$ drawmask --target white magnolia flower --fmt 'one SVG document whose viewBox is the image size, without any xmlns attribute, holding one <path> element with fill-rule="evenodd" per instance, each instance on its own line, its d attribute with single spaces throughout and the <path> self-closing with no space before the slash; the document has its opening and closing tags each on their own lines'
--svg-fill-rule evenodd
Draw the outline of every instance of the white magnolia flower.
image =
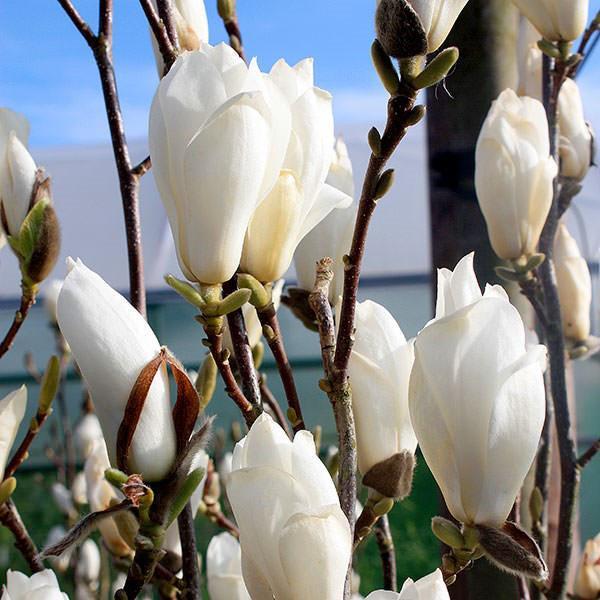
<svg viewBox="0 0 600 600">
<path fill-rule="evenodd" d="M 477 144 L 475 181 L 478 200 L 486 222 L 491 243 L 497 255 L 504 260 L 514 260 L 534 253 L 551 205 L 553 196 L 553 181 L 557 173 L 557 165 L 550 156 L 548 128 L 545 110 L 540 102 L 531 98 L 519 98 L 511 89 L 505 89 L 493 103 L 481 130 Z"/>
<path fill-rule="evenodd" d="M 155 180 L 167 212 L 182 271 L 189 280 L 210 284 L 226 282 L 238 268 L 247 227 L 255 209 L 271 190 L 278 179 L 289 142 L 291 129 L 291 115 L 289 103 L 270 77 L 261 73 L 254 60 L 248 67 L 231 47 L 221 44 L 215 47 L 204 44 L 200 50 L 181 54 L 159 85 L 151 107 L 149 131 L 149 142 Z"/>
<path fill-rule="evenodd" d="M 77 513 L 73 502 L 73 498 L 70 490 L 61 482 L 54 482 L 51 487 L 51 493 L 56 506 L 60 511 L 64 515 L 70 518 L 76 517 Z"/>
<path fill-rule="evenodd" d="M 355 225 L 357 209 L 357 204 L 352 204 L 335 209 L 305 236 L 296 249 L 294 260 L 299 288 L 312 292 L 315 280 L 315 266 L 317 261 L 325 257 L 331 257 L 334 261 L 333 269 L 334 277 L 329 290 L 329 301 L 334 306 L 343 292 L 344 272 L 343 256 L 349 252 Z M 352 166 L 345 143 L 341 138 L 336 141 L 334 159 L 330 167 L 326 182 L 351 197 L 354 195 L 354 187 Z"/>
<path fill-rule="evenodd" d="M 542 101 L 543 52 L 538 48 L 538 43 L 543 37 L 526 17 L 521 16 L 519 26 L 519 30 L 517 54 L 517 64 L 519 77 L 518 88 L 518 94 L 521 96 L 527 96 Z"/>
<path fill-rule="evenodd" d="M 420 579 L 415 582 L 410 578 L 405 581 L 400 593 L 381 590 L 370 593 L 365 600 L 450 600 L 448 590 L 445 584 L 440 570 L 438 568 L 436 571 Z"/>
<path fill-rule="evenodd" d="M 348 369 L 350 383 L 352 390 L 352 404 L 356 427 L 359 471 L 364 475 L 375 465 L 404 450 L 414 455 L 418 443 L 410 421 L 408 405 L 408 390 L 410 374 L 414 359 L 413 344 L 407 341 L 398 324 L 390 313 L 383 306 L 368 300 L 356 305 L 355 338 Z"/>
<path fill-rule="evenodd" d="M 97 588 L 101 567 L 101 558 L 99 548 L 93 540 L 88 538 L 81 546 L 78 551 L 78 558 L 75 571 L 75 577 L 77 581 L 82 582 L 89 586 L 93 589 Z"/>
<path fill-rule="evenodd" d="M 240 545 L 236 539 L 226 531 L 213 537 L 209 544 L 206 557 L 208 588 L 210 600 L 251 600 L 245 585 L 242 574 L 241 555 Z"/>
<path fill-rule="evenodd" d="M 415 344 L 415 361 L 410 380 L 409 401 L 411 419 L 420 447 L 453 516 L 463 523 L 498 526 L 504 523 L 536 453 L 545 415 L 545 395 L 543 377 L 546 349 L 542 346 L 526 346 L 525 328 L 518 312 L 500 286 L 488 286 L 482 296 L 473 268 L 473 254 L 460 260 L 453 273 L 446 269 L 439 270 L 436 316 L 417 336 Z"/>
<path fill-rule="evenodd" d="M 86 480 L 87 498 L 91 511 L 101 511 L 110 507 L 114 503 L 119 502 L 123 499 L 116 490 L 105 478 L 104 472 L 111 467 L 104 442 L 98 442 L 86 460 L 84 471 Z M 107 518 L 99 521 L 98 528 L 104 542 L 112 554 L 119 556 L 128 556 L 132 553 L 132 549 L 123 538 L 113 518 Z"/>
<path fill-rule="evenodd" d="M 273 596 L 279 600 L 303 600 L 307 598 L 318 598 L 322 600 L 338 600 L 342 597 L 345 578 L 351 554 L 352 538 L 347 519 L 341 510 L 336 489 L 327 470 L 316 454 L 313 437 L 308 431 L 298 431 L 292 443 L 280 426 L 264 413 L 253 424 L 247 436 L 236 445 L 227 493 L 234 515 L 239 526 L 244 581 L 252 598 L 269 598 Z"/>
<path fill-rule="evenodd" d="M 71 492 L 73 500 L 78 504 L 87 504 L 87 486 L 84 472 L 80 470 L 75 476 L 71 488 Z"/>
<path fill-rule="evenodd" d="M 590 314 L 592 298 L 592 284 L 591 277 L 586 260 L 582 256 L 576 241 L 570 234 L 566 226 L 562 223 L 558 229 L 554 245 L 554 258 L 564 334 L 569 339 L 578 342 L 587 340 L 590 334 Z"/>
<path fill-rule="evenodd" d="M 9 569 L 6 575 L 7 580 L 3 588 L 2 595 L 0 600 L 69 600 L 67 594 L 61 592 L 55 575 L 51 570 L 47 569 L 34 574 L 30 577 L 20 572 Z"/>
<path fill-rule="evenodd" d="M 85 459 L 92 450 L 97 442 L 104 440 L 100 421 L 95 413 L 85 413 L 75 428 L 74 433 L 75 442 L 78 450 Z"/>
<path fill-rule="evenodd" d="M 66 550 L 59 556 L 52 556 L 47 558 L 53 569 L 61 573 L 66 572 L 69 567 L 73 551 L 72 547 Z M 66 529 L 60 525 L 52 527 L 48 533 L 44 547 L 53 546 L 64 538 L 67 533 Z"/>
<path fill-rule="evenodd" d="M 29 125 L 27 119 L 22 115 L 5 108 L 0 108 L 0 201 L 6 221 L 5 226 L 7 233 L 17 237 L 22 223 L 30 209 L 32 192 L 36 176 L 37 167 L 27 148 L 29 133 Z"/>
<path fill-rule="evenodd" d="M 27 390 L 24 385 L 5 396 L 0 402 L 0 482 L 4 477 L 4 473 L 9 457 L 10 452 L 26 410 L 27 400 Z"/>
<path fill-rule="evenodd" d="M 551 41 L 572 41 L 578 38 L 583 32 L 587 23 L 589 0 L 534 0 L 512 0 L 520 10 L 542 34 L 545 39 Z"/>
<path fill-rule="evenodd" d="M 597 599 L 600 593 L 600 533 L 595 538 L 588 540 L 585 545 L 584 551 L 579 564 L 575 581 L 574 592 L 578 599 L 585 600 L 593 600 Z"/>
<path fill-rule="evenodd" d="M 58 325 L 68 343 L 90 391 L 112 463 L 116 465 L 116 445 L 117 435 L 131 391 L 142 369 L 160 353 L 160 345 L 149 325 L 127 300 L 110 287 L 105 281 L 81 262 L 70 260 L 70 269 L 59 295 L 57 306 Z M 159 369 L 149 390 L 130 449 L 128 466 L 132 472 L 141 473 L 146 481 L 160 480 L 169 472 L 175 459 L 176 447 L 176 436 L 172 417 L 168 377 L 165 365 Z"/>
<path fill-rule="evenodd" d="M 305 59 L 292 68 L 282 59 L 272 67 L 269 77 L 276 84 L 291 107 L 292 129 L 286 156 L 274 187 L 264 201 L 256 208 L 247 230 L 240 268 L 263 282 L 269 282 L 281 278 L 290 266 L 296 248 L 302 239 L 335 208 L 350 205 L 352 198 L 345 193 L 325 181 L 332 161 L 332 150 L 334 143 L 334 132 L 331 94 L 313 85 L 313 59 Z"/>
<path fill-rule="evenodd" d="M 593 134 L 590 126 L 585 119 L 582 99 L 577 83 L 572 78 L 567 78 L 560 89 L 558 104 L 558 124 L 560 136 L 560 173 L 565 177 L 569 177 L 580 181 L 586 176 L 593 161 L 593 149 L 594 143 Z"/>
<path fill-rule="evenodd" d="M 202 43 L 208 42 L 209 36 L 209 29 L 204 0 L 174 0 L 171 4 L 180 49 L 190 51 L 199 49 Z M 157 43 L 153 33 L 150 32 L 153 50 L 159 77 L 162 77 L 164 70 L 164 62 Z M 155 10 L 157 9 L 157 4 L 156 0 L 152 0 Z"/>
</svg>

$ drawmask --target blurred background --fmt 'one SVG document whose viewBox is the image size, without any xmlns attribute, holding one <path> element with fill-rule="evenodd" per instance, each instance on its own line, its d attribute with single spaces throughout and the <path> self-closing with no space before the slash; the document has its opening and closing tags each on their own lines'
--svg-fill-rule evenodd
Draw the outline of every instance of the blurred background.
<svg viewBox="0 0 600 600">
<path fill-rule="evenodd" d="M 407 337 L 415 335 L 431 316 L 433 267 L 452 267 L 463 254 L 475 249 L 481 281 L 493 279 L 492 256 L 473 190 L 474 142 L 491 101 L 504 87 L 516 85 L 516 15 L 509 0 L 471 0 L 449 42 L 459 46 L 462 56 L 455 73 L 428 94 L 429 119 L 410 131 L 391 162 L 397 173 L 394 189 L 379 205 L 371 229 L 360 296 L 381 302 L 394 314 Z M 52 176 L 54 200 L 63 231 L 62 256 L 79 257 L 117 289 L 127 293 L 128 276 L 120 198 L 97 73 L 90 51 L 56 2 L 23 0 L 0 3 L 0 104 L 26 114 L 31 124 L 30 146 L 35 159 Z M 315 57 L 315 83 L 333 93 L 337 133 L 347 142 L 359 191 L 369 153 L 365 137 L 371 125 L 383 126 L 387 96 L 371 65 L 369 50 L 373 37 L 373 2 L 362 0 L 288 0 L 238 0 L 238 12 L 247 56 L 257 56 L 263 71 L 281 57 L 292 64 L 307 56 Z M 142 228 L 150 322 L 162 344 L 167 344 L 187 367 L 196 369 L 203 356 L 202 331 L 193 320 L 193 309 L 164 287 L 163 275 L 178 272 L 170 230 L 150 173 L 141 185 Z M 121 103 L 134 164 L 146 156 L 147 113 L 158 81 L 147 26 L 137 1 L 125 0 L 115 3 L 114 52 Z M 391 518 L 398 556 L 399 578 L 423 576 L 438 564 L 436 545 L 428 523 L 439 507 L 436 487 L 422 459 L 417 470 L 414 494 L 394 509 Z M 321 375 L 318 340 L 283 307 L 279 310 L 287 348 L 296 373 L 307 424 L 323 426 L 325 445 L 336 440 L 329 403 L 316 384 Z M 41 544 L 50 526 L 62 520 L 48 495 L 54 468 L 45 451 L 60 426 L 54 414 L 20 473 L 15 499 L 36 543 Z M 34 399 L 37 387 L 22 365 L 27 351 L 41 369 L 54 349 L 54 335 L 39 304 L 31 313 L 10 353 L 0 363 L 0 397 L 26 382 Z M 593 168 L 570 216 L 571 229 L 589 263 L 597 296 L 600 241 L 600 174 Z M 581 447 L 598 435 L 600 416 L 600 362 L 592 359 L 572 365 Z M 600 466 L 598 460 L 587 468 L 582 484 L 581 531 L 584 540 L 600 531 Z M 0 330 L 7 329 L 20 295 L 17 263 L 6 247 L 0 254 Z M 578 77 L 588 120 L 600 131 L 600 53 L 587 62 Z M 359 567 L 365 591 L 381 585 L 376 552 L 372 541 L 361 551 Z M 207 409 L 224 429 L 238 416 L 232 403 L 219 392 Z M 83 392 L 75 374 L 68 375 L 67 400 L 72 422 L 78 419 Z M 15 559 L 9 534 L 0 529 L 0 575 Z M 212 44 L 227 39 L 213 2 L 207 1 Z M 282 399 L 282 390 L 269 355 L 263 365 L 273 391 Z M 89 23 L 96 25 L 97 2 L 82 0 L 76 4 Z M 594 334 L 599 335 L 597 297 L 593 308 Z M 210 533 L 203 523 L 200 544 L 204 550 Z M 54 277 L 65 276 L 64 260 L 59 260 Z M 600 8 L 600 0 L 591 0 L 591 16 Z M 293 285 L 293 270 L 285 280 Z"/>
</svg>

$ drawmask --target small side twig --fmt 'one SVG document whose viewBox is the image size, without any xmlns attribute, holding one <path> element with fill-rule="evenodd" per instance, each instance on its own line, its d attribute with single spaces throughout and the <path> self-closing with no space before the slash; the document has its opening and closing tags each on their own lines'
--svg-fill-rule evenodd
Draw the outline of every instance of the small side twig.
<svg viewBox="0 0 600 600">
<path fill-rule="evenodd" d="M 212 481 L 215 475 L 215 470 L 213 461 L 209 460 L 207 468 L 207 473 L 203 493 L 203 500 L 205 507 L 205 516 L 211 521 L 221 528 L 228 532 L 235 537 L 239 539 L 239 530 L 235 524 L 225 516 L 221 509 L 218 498 L 214 498 L 210 493 L 212 485 Z"/>
<path fill-rule="evenodd" d="M 19 309 L 15 313 L 12 323 L 4 338 L 0 343 L 0 359 L 10 350 L 19 331 L 28 314 L 31 307 L 35 301 L 35 293 L 29 288 L 23 288 Z"/>
<path fill-rule="evenodd" d="M 233 11 L 228 14 L 224 14 L 220 13 L 226 31 L 229 37 L 229 45 L 237 52 L 241 59 L 247 63 L 243 46 L 242 37 L 236 10 L 235 9 L 235 4 L 230 4 L 229 9 Z"/>
<path fill-rule="evenodd" d="M 306 428 L 292 368 L 288 360 L 278 319 L 274 306 L 271 304 L 263 310 L 257 310 L 258 317 L 263 327 L 263 332 L 276 363 L 277 367 L 284 389 L 290 411 L 292 418 L 292 424 L 294 433 Z"/>
<path fill-rule="evenodd" d="M 600 450 L 600 437 L 578 458 L 577 463 L 579 470 L 583 469 L 594 457 Z"/>
<path fill-rule="evenodd" d="M 11 531 L 15 540 L 15 546 L 23 556 L 30 568 L 34 573 L 44 570 L 44 566 L 38 555 L 38 551 L 25 526 L 14 503 L 9 499 L 0 506 L 0 522 Z"/>
<path fill-rule="evenodd" d="M 280 426 L 283 428 L 290 439 L 293 439 L 293 433 L 289 426 L 288 422 L 277 400 L 268 386 L 264 374 L 261 374 L 259 383 L 263 404 L 269 408 L 273 416 Z"/>
<path fill-rule="evenodd" d="M 166 72 L 175 60 L 177 56 L 176 50 L 172 43 L 164 23 L 159 16 L 152 3 L 151 0 L 140 0 L 140 4 L 143 10 L 156 41 L 164 62 Z"/>
<path fill-rule="evenodd" d="M 132 172 L 137 178 L 141 178 L 144 175 L 150 170 L 152 166 L 151 162 L 151 158 L 152 157 L 148 156 L 142 160 L 142 161 L 132 168 Z"/>
<path fill-rule="evenodd" d="M 179 48 L 177 29 L 176 28 L 174 12 L 173 11 L 172 0 L 156 0 L 156 3 L 159 17 L 163 23 L 173 48 Z"/>
<path fill-rule="evenodd" d="M 394 543 L 391 533 L 388 516 L 384 514 L 378 521 L 375 526 L 375 536 L 381 561 L 384 580 L 384 589 L 397 592 L 397 568 Z"/>
</svg>

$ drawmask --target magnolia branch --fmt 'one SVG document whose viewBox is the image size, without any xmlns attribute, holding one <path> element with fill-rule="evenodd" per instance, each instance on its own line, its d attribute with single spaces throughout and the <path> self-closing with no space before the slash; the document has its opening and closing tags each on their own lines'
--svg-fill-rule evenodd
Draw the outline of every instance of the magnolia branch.
<svg viewBox="0 0 600 600">
<path fill-rule="evenodd" d="M 0 506 L 0 523 L 10 530 L 15 540 L 15 546 L 23 556 L 30 568 L 34 573 L 44 570 L 44 566 L 38 555 L 38 551 L 24 524 L 14 503 L 9 499 Z"/>
<path fill-rule="evenodd" d="M 112 0 L 105 0 L 100 3 L 100 21 L 99 32 L 97 36 L 80 15 L 70 0 L 57 0 L 93 52 L 100 78 L 119 182 L 123 208 L 127 245 L 129 268 L 130 300 L 139 312 L 146 315 L 146 302 L 141 235 L 141 224 L 139 208 L 139 176 L 131 162 L 123 121 L 112 57 L 112 36 L 113 4 Z"/>
<path fill-rule="evenodd" d="M 19 331 L 28 314 L 31 307 L 35 301 L 35 294 L 29 287 L 23 287 L 19 309 L 15 313 L 12 323 L 4 338 L 0 343 L 0 359 L 10 350 Z"/>
<path fill-rule="evenodd" d="M 397 591 L 397 567 L 396 562 L 395 549 L 390 527 L 389 520 L 387 515 L 383 515 L 378 521 L 375 526 L 375 536 L 381 561 L 384 580 L 384 590 Z"/>
<path fill-rule="evenodd" d="M 595 456 L 600 450 L 600 437 L 578 458 L 577 463 L 579 469 L 583 469 Z"/>
</svg>

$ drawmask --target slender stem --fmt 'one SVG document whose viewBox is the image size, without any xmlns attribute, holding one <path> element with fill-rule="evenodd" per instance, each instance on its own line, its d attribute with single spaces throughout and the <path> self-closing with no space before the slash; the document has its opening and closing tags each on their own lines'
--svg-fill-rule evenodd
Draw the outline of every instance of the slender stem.
<svg viewBox="0 0 600 600">
<path fill-rule="evenodd" d="M 553 245 L 559 222 L 558 215 L 558 186 L 555 180 L 554 200 L 546 223 L 541 236 L 539 250 L 545 254 L 546 259 L 539 269 L 548 319 L 545 329 L 545 340 L 549 355 L 550 378 L 556 425 L 561 472 L 561 490 L 559 520 L 555 563 L 550 587 L 546 598 L 557 600 L 564 597 L 573 542 L 573 534 L 576 500 L 579 482 L 579 471 L 577 464 L 576 447 L 572 432 L 567 390 L 565 349 L 560 308 L 553 257 Z M 562 60 L 557 60 L 553 69 L 549 58 L 544 54 L 544 99 L 549 125 L 551 155 L 558 161 L 557 127 L 558 107 L 558 97 L 565 75 L 565 68 Z"/>
<path fill-rule="evenodd" d="M 218 499 L 213 497 L 210 493 L 213 478 L 215 473 L 214 464 L 212 460 L 209 460 L 206 479 L 203 492 L 203 499 L 206 509 L 205 514 L 209 519 L 223 529 L 227 531 L 235 537 L 239 539 L 239 530 L 235 524 L 225 516 L 221 510 Z"/>
<path fill-rule="evenodd" d="M 321 386 L 327 393 L 333 408 L 338 436 L 340 459 L 338 478 L 338 491 L 341 507 L 348 520 L 352 532 L 355 527 L 355 511 L 357 487 L 356 478 L 357 461 L 355 424 L 352 409 L 352 392 L 346 376 L 342 377 L 336 370 L 334 361 L 336 342 L 333 314 L 328 298 L 329 286 L 333 276 L 331 259 L 325 258 L 318 262 L 315 286 L 309 298 L 309 302 L 315 313 L 318 323 L 322 357 L 326 379 L 321 381 Z M 351 591 L 351 563 L 349 567 L 343 599 L 349 600 Z"/>
<path fill-rule="evenodd" d="M 158 8 L 158 14 L 166 29 L 169 38 L 173 47 L 178 49 L 178 37 L 172 3 L 172 0 L 156 0 L 157 10 Z"/>
<path fill-rule="evenodd" d="M 259 387 L 258 376 L 254 364 L 251 347 L 248 340 L 247 331 L 242 310 L 240 309 L 227 314 L 227 321 L 238 371 L 242 382 L 242 388 L 245 396 L 254 407 L 260 407 L 261 396 Z M 237 279 L 235 274 L 233 278 L 223 284 L 223 290 L 224 294 L 231 294 L 237 290 Z"/>
<path fill-rule="evenodd" d="M 20 552 L 34 573 L 44 570 L 44 566 L 38 555 L 38 551 L 27 530 L 14 503 L 9 499 L 0 506 L 0 522 L 11 531 L 15 540 L 15 546 Z"/>
<path fill-rule="evenodd" d="M 140 0 L 140 4 L 144 12 L 150 27 L 152 31 L 162 56 L 165 67 L 165 71 L 168 71 L 170 67 L 177 57 L 176 51 L 172 43 L 164 23 L 160 18 L 151 0 Z"/>
<path fill-rule="evenodd" d="M 241 59 L 247 63 L 243 46 L 242 36 L 236 11 L 234 7 L 233 15 L 232 13 L 229 18 L 223 20 L 224 27 L 229 37 L 229 45 L 237 52 Z"/>
<path fill-rule="evenodd" d="M 186 591 L 182 597 L 188 600 L 200 600 L 200 576 L 197 553 L 194 521 L 191 504 L 188 502 L 178 517 L 178 526 L 182 549 L 182 565 L 183 577 L 186 583 Z"/>
<path fill-rule="evenodd" d="M 579 469 L 583 469 L 594 457 L 600 450 L 600 437 L 578 458 L 577 463 Z"/>
<path fill-rule="evenodd" d="M 19 331 L 28 314 L 29 310 L 35 301 L 35 293 L 29 287 L 23 287 L 23 289 L 19 308 L 15 313 L 12 323 L 4 338 L 0 343 L 0 359 L 10 350 Z"/>
<path fill-rule="evenodd" d="M 283 428 L 290 439 L 293 439 L 293 433 L 289 426 L 289 424 L 277 400 L 268 386 L 264 375 L 261 375 L 260 382 L 260 388 L 263 404 L 269 408 L 273 416 L 280 426 Z"/>
<path fill-rule="evenodd" d="M 152 157 L 148 156 L 139 163 L 133 167 L 132 172 L 135 176 L 139 178 L 146 174 L 150 170 L 152 166 L 151 162 L 151 158 Z"/>
<path fill-rule="evenodd" d="M 292 424 L 294 433 L 306 428 L 302 413 L 301 406 L 294 378 L 293 371 L 287 356 L 277 315 L 274 307 L 271 303 L 266 309 L 257 311 L 258 316 L 260 321 L 263 326 L 263 331 L 267 328 L 268 333 L 264 335 L 275 360 L 284 389 L 289 407 L 293 412 L 294 421 Z"/>
<path fill-rule="evenodd" d="M 82 18 L 69 0 L 57 0 L 92 50 L 98 68 L 119 181 L 125 223 L 129 268 L 130 298 L 131 303 L 142 315 L 146 315 L 146 298 L 144 282 L 143 259 L 141 240 L 141 225 L 138 194 L 139 188 L 139 179 L 133 170 L 126 138 L 112 58 L 112 33 L 113 5 L 112 0 L 102 0 L 100 6 L 100 26 L 98 36 L 94 35 L 90 27 Z"/>
<path fill-rule="evenodd" d="M 397 592 L 397 567 L 396 562 L 395 549 L 391 532 L 388 516 L 384 515 L 378 521 L 375 526 L 375 536 L 379 551 L 381 561 L 384 580 L 384 589 Z"/>
</svg>

